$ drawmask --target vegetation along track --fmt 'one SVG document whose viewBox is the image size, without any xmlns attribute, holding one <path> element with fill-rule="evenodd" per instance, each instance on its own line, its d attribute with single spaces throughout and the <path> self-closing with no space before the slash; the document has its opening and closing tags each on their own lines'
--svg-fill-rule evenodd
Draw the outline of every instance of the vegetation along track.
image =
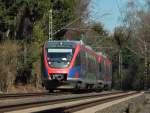
<svg viewBox="0 0 150 113">
<path fill-rule="evenodd" d="M 14 93 L 0 94 L 0 100 L 11 99 L 17 99 L 21 98 L 36 97 L 43 96 L 56 95 L 54 96 L 59 95 L 63 94 L 61 95 L 66 94 L 77 94 L 71 90 L 64 90 L 60 91 L 62 90 L 53 92 L 50 93 L 46 91 L 45 92 L 31 93 Z M 81 91 L 77 93 L 81 93 L 79 94 L 87 92 L 90 93 L 90 91 L 88 91 L 84 90 L 86 91 L 82 92 Z"/>
<path fill-rule="evenodd" d="M 4 94 L 0 94 L 0 100 L 9 99 L 14 99 L 23 98 L 34 97 L 45 96 L 54 95 L 67 94 L 71 94 L 68 92 L 62 92 L 64 91 L 54 92 L 50 93 L 45 91 L 45 92 L 31 93 L 16 93 Z"/>
<path fill-rule="evenodd" d="M 0 94 L 0 100 L 7 99 L 12 99 L 23 98 L 30 97 L 39 96 L 50 95 L 54 94 L 54 93 L 42 92 L 40 93 L 23 93 L 9 94 Z M 55 94 L 56 94 L 57 93 L 55 93 Z"/>
<path fill-rule="evenodd" d="M 51 99 L 43 100 L 37 100 L 33 99 L 33 101 L 21 103 L 14 103 L 3 105 L 2 103 L 0 106 L 0 112 L 3 112 L 16 110 L 28 108 L 30 108 L 42 106 L 51 105 L 63 103 L 76 101 L 78 100 L 82 100 L 86 99 L 95 98 L 109 96 L 115 95 L 114 96 L 119 94 L 123 96 L 125 96 L 135 94 L 135 92 L 133 93 L 117 92 L 113 92 L 115 93 L 108 93 L 102 94 L 100 93 L 91 95 L 87 95 L 81 96 L 80 94 L 76 96 L 70 97 L 64 97 L 56 99 L 52 99 L 51 97 Z M 103 100 L 97 100 L 97 102 L 96 103 L 100 101 L 101 101 Z M 74 109 L 74 106 L 70 106 L 73 107 L 70 109 Z M 104 102 L 105 101 L 108 99 L 103 99 Z M 60 110 L 60 108 L 58 109 L 53 109 L 56 110 Z M 115 98 L 117 98 L 120 96 L 116 96 Z M 112 97 L 110 98 L 112 99 L 115 97 Z M 70 108 L 65 109 L 67 110 Z M 80 105 L 79 105 L 80 107 L 82 106 Z M 92 103 L 94 103 L 93 101 Z"/>
</svg>

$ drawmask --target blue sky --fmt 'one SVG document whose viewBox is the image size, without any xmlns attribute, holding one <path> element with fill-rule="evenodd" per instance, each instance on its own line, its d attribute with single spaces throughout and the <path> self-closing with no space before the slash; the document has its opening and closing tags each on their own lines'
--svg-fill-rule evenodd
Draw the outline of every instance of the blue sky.
<svg viewBox="0 0 150 113">
<path fill-rule="evenodd" d="M 90 9 L 91 19 L 94 20 L 102 22 L 105 28 L 106 29 L 111 32 L 112 32 L 116 25 L 117 26 L 121 24 L 121 15 L 119 10 L 118 7 L 119 5 L 119 7 L 121 10 L 124 6 L 125 8 L 126 3 L 130 0 L 91 0 Z M 117 2 L 118 2 L 118 6 L 117 6 Z"/>
</svg>

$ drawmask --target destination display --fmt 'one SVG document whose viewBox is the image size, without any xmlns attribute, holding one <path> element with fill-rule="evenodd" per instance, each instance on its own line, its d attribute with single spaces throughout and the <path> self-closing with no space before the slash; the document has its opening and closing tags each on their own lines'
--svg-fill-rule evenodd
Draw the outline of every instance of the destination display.
<svg viewBox="0 0 150 113">
<path fill-rule="evenodd" d="M 47 48 L 75 48 L 76 43 L 70 42 L 62 42 L 58 41 L 60 42 L 48 42 L 46 45 Z"/>
</svg>

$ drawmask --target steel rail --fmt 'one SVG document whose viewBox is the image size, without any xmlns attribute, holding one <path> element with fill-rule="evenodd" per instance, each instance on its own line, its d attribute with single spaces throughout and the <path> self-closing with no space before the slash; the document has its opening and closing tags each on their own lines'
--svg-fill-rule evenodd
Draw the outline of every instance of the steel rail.
<svg viewBox="0 0 150 113">
<path fill-rule="evenodd" d="M 77 112 L 78 111 L 91 107 L 101 104 L 109 102 L 120 99 L 130 96 L 137 94 L 139 93 L 135 92 L 134 93 L 121 95 L 119 96 L 110 97 L 102 99 L 97 99 L 96 101 L 92 101 L 84 103 L 79 104 L 66 107 L 60 109 L 64 109 L 64 112 L 67 113 Z"/>
<path fill-rule="evenodd" d="M 52 93 L 45 92 L 41 93 L 43 92 L 39 93 L 23 93 L 9 94 L 0 94 L 0 100 L 7 99 L 11 99 L 9 98 L 13 99 L 27 97 L 37 96 L 46 95 L 51 95 Z"/>
<path fill-rule="evenodd" d="M 111 95 L 122 94 L 125 92 L 112 92 L 114 93 L 110 92 L 112 93 L 100 94 L 87 95 L 81 96 L 80 95 L 76 96 L 67 98 L 69 97 L 65 97 L 57 99 L 52 99 L 40 101 L 39 100 L 31 102 L 20 103 L 16 103 L 8 105 L 0 105 L 0 112 L 3 112 L 16 110 L 28 108 L 35 107 L 43 106 L 48 105 L 58 104 L 68 102 L 79 100 L 83 100 L 85 99 L 98 97 L 102 96 L 100 97 Z"/>
<path fill-rule="evenodd" d="M 139 92 L 134 92 L 132 93 L 127 93 L 122 95 L 116 96 L 114 95 L 113 97 L 109 97 L 95 100 L 82 103 L 68 106 L 56 108 L 42 111 L 36 112 L 34 113 L 42 113 L 40 112 L 44 113 L 42 112 L 55 113 L 71 113 L 75 112 L 88 108 L 93 107 L 97 105 L 103 104 L 109 102 L 120 99 L 130 96 L 137 94 L 139 94 Z"/>
<path fill-rule="evenodd" d="M 54 95 L 67 94 L 71 94 L 68 92 L 54 92 L 50 93 L 45 91 L 46 92 L 29 93 L 10 93 L 4 94 L 0 94 L 0 100 L 9 99 L 16 99 L 21 98 L 32 97 L 35 96 L 33 97 L 44 96 Z"/>
</svg>

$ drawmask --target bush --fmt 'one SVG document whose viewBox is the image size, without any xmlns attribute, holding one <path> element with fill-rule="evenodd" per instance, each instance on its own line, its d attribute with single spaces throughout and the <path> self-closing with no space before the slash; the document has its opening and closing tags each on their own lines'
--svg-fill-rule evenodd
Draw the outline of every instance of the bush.
<svg viewBox="0 0 150 113">
<path fill-rule="evenodd" d="M 27 85 L 25 84 L 30 84 L 37 87 L 37 84 L 40 84 L 41 78 L 40 60 L 40 54 L 41 56 L 40 52 L 41 54 L 40 48 L 38 44 L 39 43 L 32 43 L 30 44 L 24 44 L 24 47 L 22 51 L 24 51 L 22 54 L 21 54 L 19 67 L 17 75 L 15 82 L 16 86 L 18 84 Z M 26 52 L 24 50 L 26 49 Z M 23 61 L 22 59 L 23 57 Z"/>
<path fill-rule="evenodd" d="M 7 92 L 9 88 L 10 88 L 14 85 L 27 85 L 29 84 L 34 87 L 38 87 L 41 86 L 41 47 L 37 44 L 39 43 L 23 44 L 22 44 L 19 42 L 7 40 L 0 44 L 0 52 L 1 50 L 0 59 L 0 91 Z"/>
<path fill-rule="evenodd" d="M 39 45 L 39 44 L 35 42 L 34 44 L 33 42 L 31 47 L 30 45 L 30 60 L 32 65 L 31 76 L 31 83 L 36 87 L 40 86 L 42 82 L 41 79 L 42 75 L 41 77 L 42 72 L 40 71 L 42 71 L 41 68 L 41 50 L 42 52 L 41 48 L 42 49 Z"/>
<path fill-rule="evenodd" d="M 16 77 L 17 71 L 16 71 L 17 69 L 18 59 L 20 47 L 16 41 L 8 41 L 10 40 L 3 42 L 0 46 L 0 52 L 1 50 L 0 59 L 0 79 L 1 77 L 0 82 L 0 90 L 3 91 L 7 91 L 9 87 L 13 84 Z"/>
</svg>

